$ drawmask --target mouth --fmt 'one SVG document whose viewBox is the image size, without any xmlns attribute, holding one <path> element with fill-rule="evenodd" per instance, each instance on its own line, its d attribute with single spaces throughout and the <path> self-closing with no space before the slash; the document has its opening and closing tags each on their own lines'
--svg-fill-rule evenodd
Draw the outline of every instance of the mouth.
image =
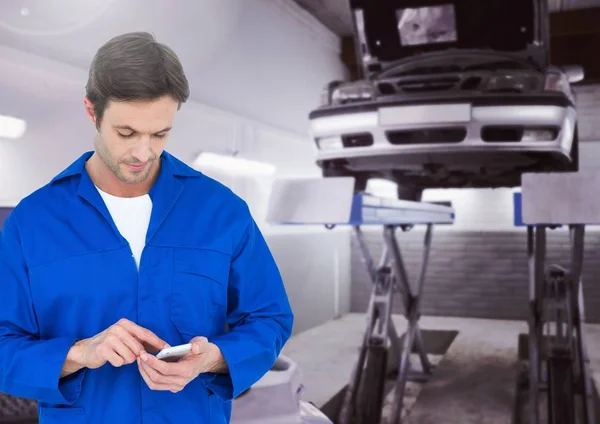
<svg viewBox="0 0 600 424">
<path fill-rule="evenodd" d="M 125 165 L 127 166 L 129 170 L 135 172 L 139 172 L 145 169 L 147 165 L 147 163 L 139 164 L 130 164 L 126 163 Z"/>
</svg>

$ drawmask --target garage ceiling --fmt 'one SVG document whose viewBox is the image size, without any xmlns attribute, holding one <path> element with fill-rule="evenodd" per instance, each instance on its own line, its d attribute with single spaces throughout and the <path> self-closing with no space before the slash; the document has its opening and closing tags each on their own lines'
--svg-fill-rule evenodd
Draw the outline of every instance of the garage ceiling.
<svg viewBox="0 0 600 424">
<path fill-rule="evenodd" d="M 352 18 L 349 5 L 349 0 L 293 0 L 314 16 L 337 35 L 344 36 L 352 35 Z"/>
<path fill-rule="evenodd" d="M 600 56 L 596 53 L 600 42 L 600 0 L 548 0 L 551 17 L 550 27 L 551 33 L 551 56 L 554 65 L 559 65 L 581 64 L 584 68 L 586 77 L 582 84 L 600 83 Z M 341 37 L 343 48 L 342 58 L 350 70 L 354 78 L 358 77 L 358 69 L 354 55 L 352 15 L 349 6 L 349 0 L 293 0 L 314 16 L 332 31 Z"/>
<path fill-rule="evenodd" d="M 298 4 L 313 15 L 327 27 L 340 36 L 352 36 L 352 18 L 349 5 L 349 0 L 293 0 Z M 593 7 L 600 7 L 600 0 L 548 0 L 549 5 L 551 12 L 555 12 L 571 10 L 585 9 Z"/>
</svg>

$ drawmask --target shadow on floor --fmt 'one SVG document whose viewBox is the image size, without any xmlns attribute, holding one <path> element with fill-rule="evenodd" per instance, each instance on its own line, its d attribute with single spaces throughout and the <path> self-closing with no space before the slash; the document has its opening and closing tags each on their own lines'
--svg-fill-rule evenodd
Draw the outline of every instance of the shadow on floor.
<svg viewBox="0 0 600 424">
<path fill-rule="evenodd" d="M 429 355 L 438 355 L 442 356 L 446 353 L 457 336 L 459 332 L 455 330 L 435 330 L 421 329 L 421 333 L 425 352 Z M 347 387 L 345 386 L 325 404 L 320 409 L 336 424 L 342 403 Z M 392 380 L 397 372 L 392 371 L 388 376 L 389 380 L 385 384 L 385 397 L 392 391 L 394 385 Z M 400 346 L 403 346 L 405 334 L 399 337 Z M 414 345 L 411 353 L 417 353 Z M 398 370 L 396 365 L 392 370 Z M 347 379 L 350 379 L 350 374 Z"/>
</svg>

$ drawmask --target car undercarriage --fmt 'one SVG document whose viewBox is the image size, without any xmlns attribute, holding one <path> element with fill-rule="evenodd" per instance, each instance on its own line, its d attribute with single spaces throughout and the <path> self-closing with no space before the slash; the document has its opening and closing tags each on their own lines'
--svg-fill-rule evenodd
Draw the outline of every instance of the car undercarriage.
<svg viewBox="0 0 600 424">
<path fill-rule="evenodd" d="M 519 186 L 523 172 L 577 171 L 578 167 L 578 148 L 577 115 L 570 84 L 582 78 L 581 70 L 557 68 L 549 65 L 547 31 L 542 11 L 529 4 L 513 10 L 514 29 L 502 32 L 505 38 L 498 38 L 479 21 L 476 26 L 472 19 L 479 13 L 488 20 L 504 12 L 492 5 L 481 8 L 470 1 L 455 2 L 448 5 L 402 8 L 403 2 L 378 6 L 361 0 L 353 0 L 351 5 L 354 13 L 357 57 L 362 65 L 362 78 L 354 81 L 333 81 L 324 88 L 321 105 L 309 114 L 311 133 L 317 148 L 316 162 L 324 177 L 350 176 L 356 179 L 356 191 L 363 191 L 371 178 L 382 178 L 397 183 L 399 199 L 420 200 L 423 190 L 433 188 L 494 188 Z"/>
</svg>

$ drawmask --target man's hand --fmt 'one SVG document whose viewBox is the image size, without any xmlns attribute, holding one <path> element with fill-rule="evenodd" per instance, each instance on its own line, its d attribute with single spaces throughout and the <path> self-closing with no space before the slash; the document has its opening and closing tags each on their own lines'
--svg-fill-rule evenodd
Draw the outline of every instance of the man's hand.
<svg viewBox="0 0 600 424">
<path fill-rule="evenodd" d="M 166 390 L 176 393 L 180 391 L 200 374 L 208 372 L 222 373 L 227 371 L 227 367 L 220 350 L 215 344 L 209 343 L 205 337 L 196 337 L 189 342 L 192 344 L 192 351 L 177 362 L 166 362 L 159 359 L 152 355 L 142 354 L 138 362 L 138 366 L 141 374 L 148 387 L 153 390 Z"/>
<path fill-rule="evenodd" d="M 152 332 L 126 319 L 121 319 L 115 324 L 92 338 L 81 340 L 74 344 L 67 356 L 61 375 L 63 377 L 84 368 L 94 369 L 102 366 L 107 362 L 116 367 L 133 363 L 141 355 L 147 351 L 156 352 L 170 346 Z"/>
</svg>

